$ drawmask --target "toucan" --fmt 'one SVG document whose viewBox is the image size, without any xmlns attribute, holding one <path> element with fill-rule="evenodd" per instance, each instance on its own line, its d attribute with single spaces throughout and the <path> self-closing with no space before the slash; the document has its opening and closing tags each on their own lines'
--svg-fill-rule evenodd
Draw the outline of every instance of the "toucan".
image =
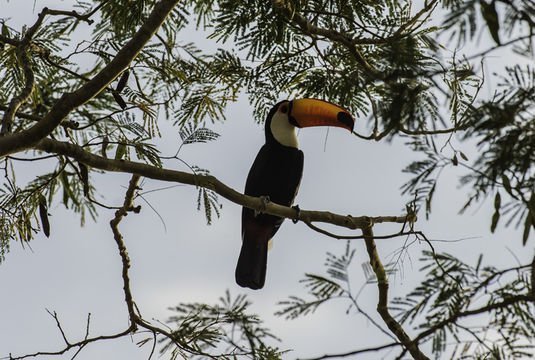
<svg viewBox="0 0 535 360">
<path fill-rule="evenodd" d="M 278 103 L 269 111 L 265 123 L 265 143 L 261 148 L 254 161 L 247 177 L 244 194 L 253 196 L 285 206 L 290 206 L 293 202 L 298 190 L 302 176 L 304 155 L 298 148 L 296 128 L 315 126 L 336 126 L 352 131 L 354 126 L 354 119 L 348 111 L 341 107 L 323 100 L 304 98 L 306 99 L 285 100 Z M 238 285 L 253 289 L 260 289 L 264 286 L 266 273 L 268 244 L 283 222 L 284 218 L 258 212 L 243 206 L 241 227 L 242 241 L 241 249 L 235 273 L 235 278 Z"/>
</svg>

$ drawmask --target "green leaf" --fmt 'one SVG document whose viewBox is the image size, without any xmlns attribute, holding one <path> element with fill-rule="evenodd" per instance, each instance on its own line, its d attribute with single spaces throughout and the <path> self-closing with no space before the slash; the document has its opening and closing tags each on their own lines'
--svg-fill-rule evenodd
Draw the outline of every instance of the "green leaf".
<svg viewBox="0 0 535 360">
<path fill-rule="evenodd" d="M 510 195 L 516 198 L 516 197 L 512 192 L 512 188 L 510 182 L 508 178 L 505 174 L 503 174 L 501 175 L 502 183 L 504 188 L 507 192 Z"/>
<path fill-rule="evenodd" d="M 204 143 L 218 139 L 220 135 L 206 127 L 201 127 L 195 128 L 193 124 L 190 123 L 184 126 L 183 126 L 179 133 L 183 143 L 183 145 L 195 143 Z"/>
<path fill-rule="evenodd" d="M 495 196 L 494 205 L 496 211 L 500 211 L 499 210 L 501 206 L 501 197 L 499 192 L 497 192 Z"/>
<path fill-rule="evenodd" d="M 9 30 L 7 26 L 3 22 L 1 32 L 3 36 L 8 37 L 10 36 Z"/>
</svg>

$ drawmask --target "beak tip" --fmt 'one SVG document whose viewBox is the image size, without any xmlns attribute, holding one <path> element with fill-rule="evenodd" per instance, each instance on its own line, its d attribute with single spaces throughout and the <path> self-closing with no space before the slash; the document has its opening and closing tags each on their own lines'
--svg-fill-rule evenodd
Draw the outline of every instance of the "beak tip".
<svg viewBox="0 0 535 360">
<path fill-rule="evenodd" d="M 337 114 L 337 120 L 344 125 L 351 131 L 353 131 L 354 125 L 354 121 L 352 117 L 349 113 L 341 111 Z"/>
</svg>

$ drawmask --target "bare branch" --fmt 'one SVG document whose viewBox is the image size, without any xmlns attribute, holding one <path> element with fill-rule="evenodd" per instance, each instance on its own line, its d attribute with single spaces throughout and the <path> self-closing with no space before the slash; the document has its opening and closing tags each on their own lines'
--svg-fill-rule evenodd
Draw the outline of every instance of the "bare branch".
<svg viewBox="0 0 535 360">
<path fill-rule="evenodd" d="M 103 170 L 136 174 L 153 179 L 180 183 L 203 187 L 210 189 L 227 199 L 237 204 L 265 213 L 291 219 L 297 219 L 306 222 L 323 222 L 351 229 L 364 228 L 375 223 L 404 223 L 413 218 L 413 216 L 387 216 L 370 218 L 366 216 L 354 217 L 350 215 L 342 215 L 324 211 L 301 210 L 298 215 L 295 209 L 269 202 L 266 206 L 260 198 L 245 195 L 231 188 L 213 176 L 195 174 L 161 168 L 137 162 L 123 160 L 109 159 L 89 152 L 77 145 L 46 138 L 37 143 L 35 148 L 51 153 L 61 154 L 75 159 L 89 166 Z"/>
<path fill-rule="evenodd" d="M 70 345 L 69 341 L 67 339 L 56 312 L 52 312 L 47 309 L 46 311 L 53 317 L 59 330 L 66 345 Z"/>
<path fill-rule="evenodd" d="M 118 225 L 123 218 L 128 212 L 133 210 L 133 201 L 136 188 L 137 190 L 137 185 L 140 179 L 140 175 L 134 174 L 131 178 L 128 189 L 125 196 L 123 206 L 115 212 L 115 217 L 110 222 L 110 226 L 117 244 L 123 265 L 122 269 L 123 287 L 130 320 L 133 327 L 136 326 L 138 315 L 135 313 L 133 300 L 130 288 L 130 284 L 128 272 L 130 265 L 130 260 L 121 234 L 118 229 Z"/>
<path fill-rule="evenodd" d="M 350 236 L 335 234 L 320 228 L 316 226 L 309 222 L 305 221 L 306 225 L 312 229 L 327 236 L 337 239 L 341 240 L 345 240 L 364 239 L 368 236 L 360 235 L 354 236 Z M 421 231 L 413 231 L 415 230 L 405 231 L 402 230 L 393 234 L 373 236 L 374 239 L 388 239 L 397 237 L 401 236 L 412 235 L 422 235 Z M 379 219 L 383 219 L 387 217 L 379 217 Z M 369 218 L 373 222 L 374 218 Z M 425 241 L 429 242 L 426 238 Z"/>
<path fill-rule="evenodd" d="M 103 335 L 91 338 L 85 338 L 85 339 L 75 343 L 69 344 L 61 350 L 52 352 L 37 352 L 17 357 L 14 357 L 10 355 L 9 360 L 18 360 L 40 356 L 47 355 L 61 355 L 65 353 L 74 348 L 78 348 L 86 346 L 88 344 L 99 341 L 119 338 L 129 334 L 133 329 L 130 328 L 118 333 L 110 335 Z"/>
<path fill-rule="evenodd" d="M 417 341 L 412 341 L 398 322 L 390 315 L 388 308 L 388 289 L 389 285 L 385 270 L 382 264 L 377 251 L 373 233 L 372 227 L 371 225 L 362 229 L 371 266 L 377 278 L 379 297 L 377 309 L 383 320 L 390 330 L 394 333 L 401 343 L 410 353 L 415 360 L 429 360 L 429 358 L 419 350 Z"/>
<path fill-rule="evenodd" d="M 394 342 L 392 343 L 391 343 L 375 347 L 366 348 L 353 351 L 344 353 L 336 354 L 326 354 L 322 356 L 314 358 L 300 359 L 303 360 L 320 360 L 334 358 L 346 357 L 350 356 L 364 353 L 369 352 L 375 352 L 381 350 L 390 348 L 395 346 L 399 346 L 402 344 L 398 342 Z"/>
</svg>

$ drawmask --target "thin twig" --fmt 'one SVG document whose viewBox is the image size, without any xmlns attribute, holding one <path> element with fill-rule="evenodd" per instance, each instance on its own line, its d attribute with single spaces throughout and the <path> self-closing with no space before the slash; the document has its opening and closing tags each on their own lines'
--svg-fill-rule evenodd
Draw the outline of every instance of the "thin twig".
<svg viewBox="0 0 535 360">
<path fill-rule="evenodd" d="M 47 309 L 46 310 L 54 319 L 59 330 L 64 341 L 66 345 L 70 345 L 69 341 L 67 339 L 56 312 L 52 312 Z"/>
<path fill-rule="evenodd" d="M 437 323 L 433 326 L 417 335 L 413 341 L 416 344 L 421 340 L 428 336 L 432 334 L 436 331 L 452 323 L 454 323 L 460 318 L 476 315 L 488 312 L 494 310 L 506 308 L 510 306 L 519 302 L 535 302 L 535 294 L 523 294 L 521 295 L 517 295 L 506 298 L 500 302 L 490 303 L 484 306 L 472 310 L 468 310 L 456 313 L 449 317 Z"/>
<path fill-rule="evenodd" d="M 322 356 L 314 358 L 310 358 L 302 359 L 300 360 L 320 360 L 334 358 L 346 357 L 364 353 L 369 352 L 375 352 L 381 350 L 390 348 L 396 346 L 401 346 L 401 343 L 397 342 L 392 342 L 394 343 L 391 343 L 375 347 L 366 348 L 339 354 L 326 354 Z"/>
</svg>

